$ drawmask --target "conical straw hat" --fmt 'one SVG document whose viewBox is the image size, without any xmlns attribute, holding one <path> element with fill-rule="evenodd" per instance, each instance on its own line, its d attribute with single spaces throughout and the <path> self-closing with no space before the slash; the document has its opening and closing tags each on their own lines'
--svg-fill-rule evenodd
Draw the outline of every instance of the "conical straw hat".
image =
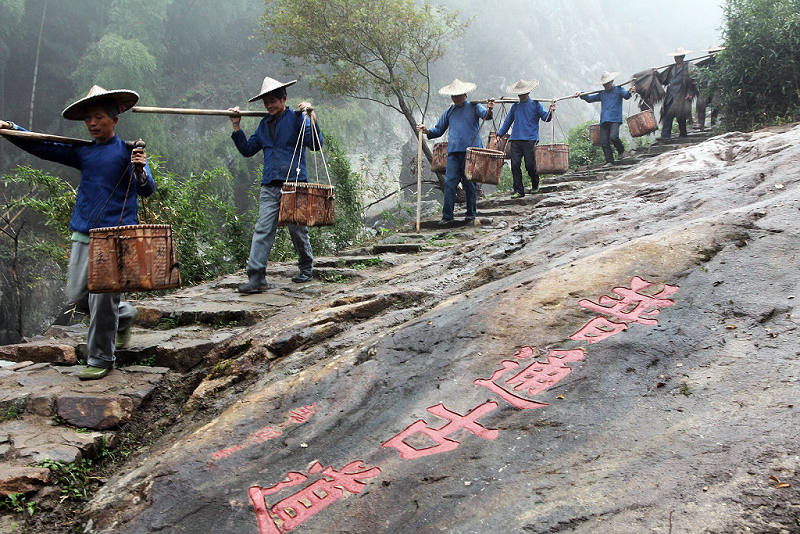
<svg viewBox="0 0 800 534">
<path fill-rule="evenodd" d="M 267 94 L 278 89 L 290 86 L 296 83 L 298 80 L 293 80 L 285 83 L 281 82 L 269 77 L 265 77 L 262 82 L 261 88 L 259 94 L 249 99 L 248 102 L 253 102 L 257 100 L 261 99 Z"/>
<path fill-rule="evenodd" d="M 519 95 L 529 93 L 538 87 L 539 83 L 537 80 L 525 80 L 521 79 L 505 89 L 512 94 Z"/>
<path fill-rule="evenodd" d="M 458 79 L 454 79 L 450 84 L 443 87 L 438 90 L 439 94 L 443 95 L 452 96 L 465 94 L 472 91 L 477 87 L 475 83 L 469 82 L 465 82 Z"/>
<path fill-rule="evenodd" d="M 135 105 L 139 99 L 138 93 L 127 89 L 107 90 L 97 85 L 93 85 L 86 96 L 73 103 L 63 110 L 62 115 L 64 118 L 72 120 L 85 120 L 88 107 L 102 100 L 107 99 L 113 100 L 118 105 L 119 113 L 126 111 Z"/>
<path fill-rule="evenodd" d="M 605 71 L 601 76 L 599 82 L 602 86 L 609 82 L 612 82 L 620 73 L 616 71 L 612 72 Z"/>
<path fill-rule="evenodd" d="M 674 51 L 666 54 L 666 55 L 675 57 L 676 56 L 684 56 L 692 52 L 691 50 L 687 50 L 681 47 L 679 47 Z"/>
</svg>

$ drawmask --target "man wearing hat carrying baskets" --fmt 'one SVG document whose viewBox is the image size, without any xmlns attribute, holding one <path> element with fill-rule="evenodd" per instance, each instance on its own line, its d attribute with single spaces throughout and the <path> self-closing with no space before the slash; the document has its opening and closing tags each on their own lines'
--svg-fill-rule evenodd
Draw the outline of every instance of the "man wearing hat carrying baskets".
<svg viewBox="0 0 800 534">
<path fill-rule="evenodd" d="M 87 366 L 79 371 L 78 377 L 85 380 L 102 378 L 113 368 L 115 359 L 115 342 L 118 331 L 123 338 L 136 314 L 135 308 L 127 302 L 121 302 L 120 293 L 88 293 L 89 246 L 89 229 L 138 224 L 138 196 L 148 196 L 154 192 L 155 185 L 143 148 L 135 148 L 118 137 L 114 131 L 119 114 L 134 106 L 140 97 L 136 92 L 128 90 L 106 90 L 95 84 L 86 96 L 67 107 L 62 114 L 65 119 L 84 121 L 94 142 L 87 146 L 76 146 L 48 141 L 13 138 L 8 139 L 22 149 L 40 158 L 61 163 L 81 170 L 81 179 L 69 227 L 73 234 L 66 292 L 68 301 L 82 311 L 88 311 L 90 317 L 87 345 L 88 354 Z M 11 123 L 0 121 L 0 128 L 23 129 Z"/>
<path fill-rule="evenodd" d="M 591 94 L 582 94 L 578 92 L 574 95 L 589 103 L 601 101 L 600 136 L 600 142 L 607 166 L 615 164 L 611 143 L 617 149 L 620 159 L 624 151 L 624 146 L 619 136 L 619 129 L 622 122 L 622 100 L 631 98 L 631 93 L 636 91 L 634 86 L 629 91 L 620 86 L 616 86 L 612 83 L 619 72 L 604 72 L 599 82 L 603 87 L 602 91 Z"/>
<path fill-rule="evenodd" d="M 691 120 L 691 110 L 692 100 L 698 93 L 690 65 L 684 62 L 685 55 L 692 52 L 679 47 L 676 51 L 666 54 L 674 57 L 675 63 L 663 71 L 659 76 L 661 83 L 667 89 L 661 114 L 662 126 L 661 141 L 671 138 L 673 120 L 677 120 L 679 128 L 679 134 L 682 138 L 687 136 L 686 120 Z"/>
<path fill-rule="evenodd" d="M 417 130 L 426 134 L 429 139 L 439 138 L 449 129 L 448 149 L 443 207 L 440 225 L 445 226 L 452 225 L 457 185 L 461 183 L 466 195 L 466 210 L 465 223 L 473 223 L 477 212 L 476 185 L 466 179 L 465 169 L 467 147 L 483 147 L 479 136 L 480 120 L 491 119 L 494 102 L 489 100 L 486 107 L 467 101 L 466 94 L 476 88 L 476 84 L 455 79 L 452 83 L 439 89 L 439 94 L 451 96 L 453 104 L 443 113 L 434 127 L 429 129 L 423 124 L 417 124 Z"/>
<path fill-rule="evenodd" d="M 512 105 L 501 127 L 497 133 L 498 138 L 504 136 L 513 124 L 512 132 L 509 139 L 511 143 L 510 155 L 513 180 L 513 193 L 510 198 L 521 198 L 525 196 L 524 184 L 522 179 L 521 164 L 524 156 L 526 170 L 532 182 L 532 192 L 536 192 L 539 187 L 540 178 L 536 168 L 535 147 L 539 140 L 539 120 L 550 122 L 556 107 L 555 102 L 551 103 L 547 113 L 539 101 L 530 99 L 530 93 L 540 84 L 535 80 L 519 80 L 507 88 L 508 93 L 518 95 L 519 101 Z"/>
<path fill-rule="evenodd" d="M 301 102 L 296 111 L 286 107 L 287 87 L 295 84 L 296 80 L 284 83 L 265 76 L 260 92 L 248 101 L 261 100 L 270 115 L 261 120 L 256 130 L 248 139 L 240 128 L 241 116 L 230 116 L 233 127 L 232 138 L 239 152 L 246 157 L 250 157 L 263 150 L 263 167 L 258 218 L 255 226 L 247 268 L 248 282 L 237 287 L 240 293 L 258 293 L 269 287 L 265 275 L 268 259 L 276 235 L 283 183 L 287 180 L 307 181 L 305 158 L 305 147 L 320 151 L 323 140 L 321 132 L 311 126 L 317 124 L 316 116 L 308 102 Z M 288 228 L 293 245 L 298 257 L 299 272 L 292 277 L 292 281 L 298 283 L 312 280 L 313 259 L 307 226 L 290 224 Z M 238 106 L 228 110 L 239 112 Z M 302 146 L 297 146 L 302 137 Z"/>
</svg>

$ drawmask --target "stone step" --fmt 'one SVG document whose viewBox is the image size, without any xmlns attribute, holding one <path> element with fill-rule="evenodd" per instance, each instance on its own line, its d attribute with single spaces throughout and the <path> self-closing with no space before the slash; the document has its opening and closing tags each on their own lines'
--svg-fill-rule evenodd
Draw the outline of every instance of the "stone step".
<svg viewBox="0 0 800 534">
<path fill-rule="evenodd" d="M 7 367 L 0 369 L 0 409 L 8 420 L 27 414 L 49 417 L 58 416 L 76 427 L 103 430 L 111 428 L 127 421 L 132 413 L 152 392 L 169 370 L 162 367 L 132 366 L 112 370 L 104 379 L 82 382 L 76 376 L 83 366 L 55 366 L 45 363 L 29 364 L 11 370 Z"/>
</svg>

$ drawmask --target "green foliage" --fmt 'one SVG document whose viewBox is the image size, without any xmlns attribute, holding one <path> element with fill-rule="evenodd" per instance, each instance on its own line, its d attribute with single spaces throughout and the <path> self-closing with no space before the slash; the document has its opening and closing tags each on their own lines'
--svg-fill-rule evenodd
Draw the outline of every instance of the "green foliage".
<svg viewBox="0 0 800 534">
<path fill-rule="evenodd" d="M 17 406 L 13 405 L 9 405 L 5 413 L 0 416 L 0 421 L 4 421 L 8 420 L 17 419 L 19 418 L 21 414 L 20 410 Z"/>
<path fill-rule="evenodd" d="M 233 201 L 232 178 L 225 169 L 217 169 L 181 177 L 167 170 L 158 158 L 150 158 L 149 162 L 156 181 L 156 191 L 150 198 L 143 201 L 140 210 L 140 221 L 157 224 L 171 224 L 183 283 L 192 284 L 237 270 L 246 263 L 253 220 L 250 213 L 238 214 Z"/>
<path fill-rule="evenodd" d="M 362 262 L 357 262 L 351 265 L 351 268 L 359 270 L 365 269 L 373 266 L 377 266 L 382 264 L 383 262 L 382 258 L 378 257 L 370 258 L 360 261 Z"/>
<path fill-rule="evenodd" d="M 569 163 L 572 168 L 605 161 L 601 147 L 592 145 L 590 135 L 590 126 L 595 123 L 591 120 L 570 129 L 568 134 L 569 154 Z"/>
<path fill-rule="evenodd" d="M 92 480 L 91 472 L 93 463 L 91 459 L 83 459 L 77 462 L 70 464 L 49 459 L 36 465 L 47 468 L 51 471 L 51 479 L 55 485 L 60 486 L 60 492 L 63 498 L 74 501 L 86 501 L 89 499 L 90 487 Z"/>
<path fill-rule="evenodd" d="M 0 176 L 0 183 L 3 188 L 4 203 L 7 208 L 29 210 L 44 217 L 44 224 L 65 237 L 75 200 L 77 192 L 72 186 L 61 178 L 40 171 L 31 167 L 19 166 L 11 173 Z"/>
<path fill-rule="evenodd" d="M 446 43 L 462 33 L 467 24 L 457 21 L 456 14 L 426 1 L 421 3 L 410 0 L 332 0 L 325 2 L 314 0 L 267 0 L 265 12 L 261 19 L 261 25 L 268 52 L 283 53 L 290 64 L 305 66 L 312 63 L 311 82 L 326 93 L 378 102 L 403 114 L 412 125 L 414 113 L 417 118 L 425 116 L 430 90 L 429 65 L 444 56 Z"/>
<path fill-rule="evenodd" d="M 728 129 L 748 129 L 789 119 L 800 114 L 800 0 L 727 0 L 725 7 L 725 26 L 723 30 L 726 48 L 716 56 L 716 63 L 705 76 Z"/>
<path fill-rule="evenodd" d="M 362 183 L 360 176 L 352 171 L 348 160 L 339 147 L 337 140 L 331 135 L 326 135 L 324 148 L 325 158 L 330 174 L 331 182 L 335 188 L 335 222 L 333 226 L 314 227 L 309 229 L 309 236 L 314 255 L 323 255 L 332 253 L 357 243 L 363 231 L 363 222 L 362 218 L 363 206 L 361 199 Z M 279 227 L 270 257 L 273 261 L 284 261 L 296 257 L 287 229 Z M 306 154 L 309 179 L 313 182 L 313 153 L 307 150 Z M 321 182 L 327 181 L 321 170 L 317 179 Z"/>
<path fill-rule="evenodd" d="M 29 516 L 33 516 L 35 512 L 35 502 L 29 501 L 24 493 L 12 493 L 0 499 L 0 510 L 7 510 L 19 513 L 26 512 Z"/>
</svg>

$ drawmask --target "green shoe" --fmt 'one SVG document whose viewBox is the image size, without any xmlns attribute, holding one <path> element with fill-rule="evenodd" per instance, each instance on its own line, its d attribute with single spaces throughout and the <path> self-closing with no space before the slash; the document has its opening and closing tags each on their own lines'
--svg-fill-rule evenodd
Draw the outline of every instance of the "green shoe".
<svg viewBox="0 0 800 534">
<path fill-rule="evenodd" d="M 121 349 L 127 347 L 131 337 L 131 327 L 123 330 L 118 330 L 116 334 L 115 343 L 115 349 Z"/>
<path fill-rule="evenodd" d="M 525 194 L 521 194 L 517 192 L 515 192 L 509 197 L 512 199 L 516 199 L 523 198 Z"/>
<path fill-rule="evenodd" d="M 80 380 L 93 380 L 100 379 L 104 377 L 109 373 L 110 369 L 106 368 L 98 367 L 87 365 L 84 369 L 80 371 L 77 375 Z"/>
</svg>

